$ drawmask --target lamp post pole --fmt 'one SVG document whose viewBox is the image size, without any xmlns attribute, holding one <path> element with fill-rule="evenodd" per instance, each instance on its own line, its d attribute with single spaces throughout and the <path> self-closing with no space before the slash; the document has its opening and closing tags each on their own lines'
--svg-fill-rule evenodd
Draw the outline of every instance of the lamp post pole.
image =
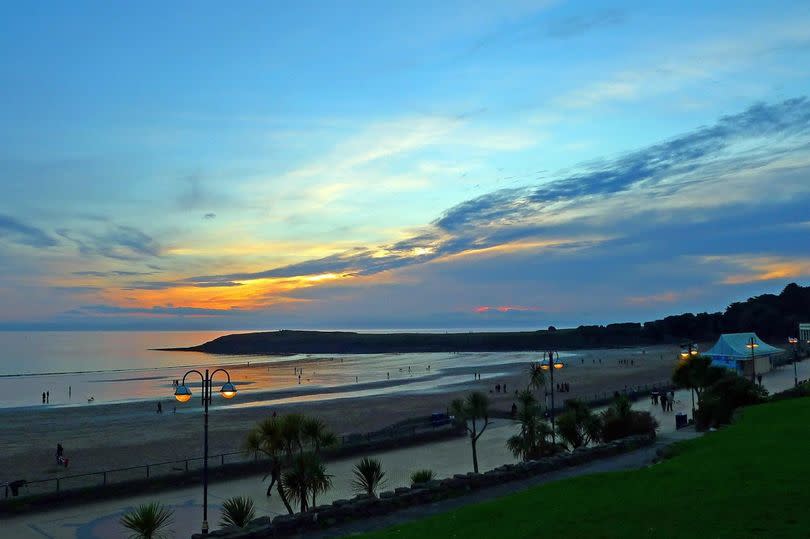
<svg viewBox="0 0 810 539">
<path fill-rule="evenodd" d="M 694 342 L 690 342 L 686 345 L 682 345 L 681 358 L 685 361 L 691 359 L 691 357 L 698 355 L 698 350 L 697 346 Z M 694 388 L 690 382 L 690 389 L 692 405 L 692 417 L 694 421 L 695 413 Z"/>
<path fill-rule="evenodd" d="M 208 465 L 209 443 L 208 439 L 209 423 L 209 406 L 212 394 L 212 384 L 213 376 L 219 372 L 224 373 L 227 377 L 227 381 L 222 387 L 220 391 L 223 397 L 229 399 L 236 395 L 237 390 L 230 380 L 230 375 L 227 370 L 219 368 L 209 373 L 207 368 L 204 374 L 195 369 L 190 370 L 184 374 L 181 385 L 176 388 L 175 397 L 179 402 L 187 402 L 191 397 L 191 390 L 185 385 L 187 375 L 194 373 L 200 376 L 202 385 L 202 402 L 204 409 L 204 452 L 203 475 L 203 519 L 201 529 L 202 535 L 208 535 L 209 529 L 207 514 L 208 500 Z"/>
<path fill-rule="evenodd" d="M 553 352 L 548 352 L 548 356 L 550 371 L 551 399 L 550 417 L 551 421 L 552 431 L 552 441 L 555 446 L 556 444 L 555 412 L 555 394 L 554 377 Z"/>
<path fill-rule="evenodd" d="M 544 353 L 544 358 L 539 365 L 542 370 L 550 370 L 551 398 L 550 416 L 552 432 L 552 442 L 556 445 L 555 419 L 554 398 L 555 393 L 554 376 L 554 369 L 563 368 L 564 364 L 559 361 L 559 354 L 557 354 L 557 359 L 555 362 L 555 353 L 551 351 Z"/>
<path fill-rule="evenodd" d="M 797 349 L 798 339 L 794 337 L 789 337 L 788 342 L 793 346 L 793 356 L 794 378 L 794 386 L 798 387 L 797 365 L 798 357 L 798 351 Z"/>
<path fill-rule="evenodd" d="M 756 376 L 755 353 L 755 348 L 759 345 L 755 341 L 754 337 L 751 337 L 749 341 L 748 346 L 751 351 L 752 367 L 752 383 L 756 384 Z"/>
</svg>

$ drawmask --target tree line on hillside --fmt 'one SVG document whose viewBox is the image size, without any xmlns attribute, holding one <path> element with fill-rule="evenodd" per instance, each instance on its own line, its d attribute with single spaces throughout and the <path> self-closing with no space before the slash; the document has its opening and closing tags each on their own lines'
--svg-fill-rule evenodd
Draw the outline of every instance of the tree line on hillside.
<svg viewBox="0 0 810 539">
<path fill-rule="evenodd" d="M 526 351 L 549 349 L 567 349 L 608 347 L 641 346 L 690 340 L 698 341 L 715 339 L 721 333 L 755 331 L 761 338 L 778 342 L 796 334 L 798 323 L 810 321 L 810 288 L 791 283 L 779 295 L 765 294 L 729 305 L 724 312 L 674 315 L 658 320 L 643 323 L 634 322 L 603 325 L 585 325 L 570 329 L 557 329 L 552 326 L 545 330 L 517 332 L 407 333 L 372 334 L 351 332 L 297 331 L 284 330 L 280 331 L 227 335 L 198 346 L 174 350 L 197 351 L 219 354 L 372 353 L 429 352 Z"/>
</svg>

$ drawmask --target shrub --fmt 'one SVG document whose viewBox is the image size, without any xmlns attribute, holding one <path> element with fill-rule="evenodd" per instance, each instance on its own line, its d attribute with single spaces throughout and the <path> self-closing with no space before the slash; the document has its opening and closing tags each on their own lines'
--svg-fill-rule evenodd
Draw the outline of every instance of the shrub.
<svg viewBox="0 0 810 539">
<path fill-rule="evenodd" d="M 564 442 L 568 445 L 571 450 L 588 445 L 590 443 L 599 439 L 601 434 L 601 420 L 599 416 L 592 413 L 588 406 L 580 400 L 574 399 L 566 401 L 566 409 L 557 419 L 557 429 Z"/>
<path fill-rule="evenodd" d="M 602 440 L 607 442 L 635 435 L 641 435 L 654 436 L 659 425 L 649 412 L 631 410 L 629 400 L 624 396 L 618 396 L 613 405 L 602 413 L 602 421 L 601 436 Z"/>
<path fill-rule="evenodd" d="M 364 457 L 359 463 L 355 465 L 353 472 L 354 478 L 352 481 L 353 490 L 357 493 L 376 496 L 376 491 L 386 483 L 385 473 L 382 469 L 381 460 Z"/>
<path fill-rule="evenodd" d="M 767 391 L 753 382 L 728 370 L 724 375 L 703 391 L 699 399 L 699 408 L 695 414 L 696 429 L 702 430 L 730 423 L 735 410 L 740 407 L 759 403 L 764 401 L 767 396 Z"/>
<path fill-rule="evenodd" d="M 172 524 L 174 512 L 156 501 L 148 504 L 144 504 L 125 514 L 120 520 L 121 525 L 135 533 L 129 536 L 133 539 L 158 539 L 169 536 L 165 528 Z"/>
<path fill-rule="evenodd" d="M 426 469 L 413 472 L 410 477 L 412 487 L 421 484 L 431 481 L 435 478 L 435 474 L 432 470 Z"/>
<path fill-rule="evenodd" d="M 238 496 L 227 499 L 223 504 L 222 509 L 222 515 L 220 523 L 221 527 L 233 526 L 244 528 L 249 522 L 255 518 L 255 505 L 252 499 L 247 497 Z"/>
</svg>

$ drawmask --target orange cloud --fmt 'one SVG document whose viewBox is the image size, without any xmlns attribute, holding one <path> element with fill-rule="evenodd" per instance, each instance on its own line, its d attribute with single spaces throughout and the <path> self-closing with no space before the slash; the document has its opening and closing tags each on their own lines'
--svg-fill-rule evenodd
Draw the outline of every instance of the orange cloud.
<svg viewBox="0 0 810 539">
<path fill-rule="evenodd" d="M 506 305 L 502 306 L 479 306 L 474 309 L 474 312 L 481 314 L 494 311 L 503 313 L 512 312 L 530 312 L 539 311 L 540 307 L 512 305 Z"/>
<path fill-rule="evenodd" d="M 719 262 L 738 267 L 744 273 L 736 273 L 729 275 L 722 279 L 722 284 L 742 284 L 773 280 L 784 280 L 810 276 L 810 258 L 765 257 L 759 256 L 741 256 L 711 256 L 702 258 L 704 262 Z"/>
</svg>

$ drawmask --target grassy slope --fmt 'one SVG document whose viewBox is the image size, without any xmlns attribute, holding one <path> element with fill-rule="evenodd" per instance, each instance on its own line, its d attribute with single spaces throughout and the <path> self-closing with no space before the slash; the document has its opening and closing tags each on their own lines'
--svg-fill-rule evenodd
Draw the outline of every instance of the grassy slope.
<svg viewBox="0 0 810 539">
<path fill-rule="evenodd" d="M 436 537 L 483 538 L 598 537 L 713 537 L 732 538 L 757 537 L 810 537 L 810 397 L 748 408 L 733 427 L 677 446 L 675 458 L 643 470 L 595 475 L 557 482 L 488 502 L 365 536 L 366 539 L 389 537 L 421 539 Z"/>
</svg>

